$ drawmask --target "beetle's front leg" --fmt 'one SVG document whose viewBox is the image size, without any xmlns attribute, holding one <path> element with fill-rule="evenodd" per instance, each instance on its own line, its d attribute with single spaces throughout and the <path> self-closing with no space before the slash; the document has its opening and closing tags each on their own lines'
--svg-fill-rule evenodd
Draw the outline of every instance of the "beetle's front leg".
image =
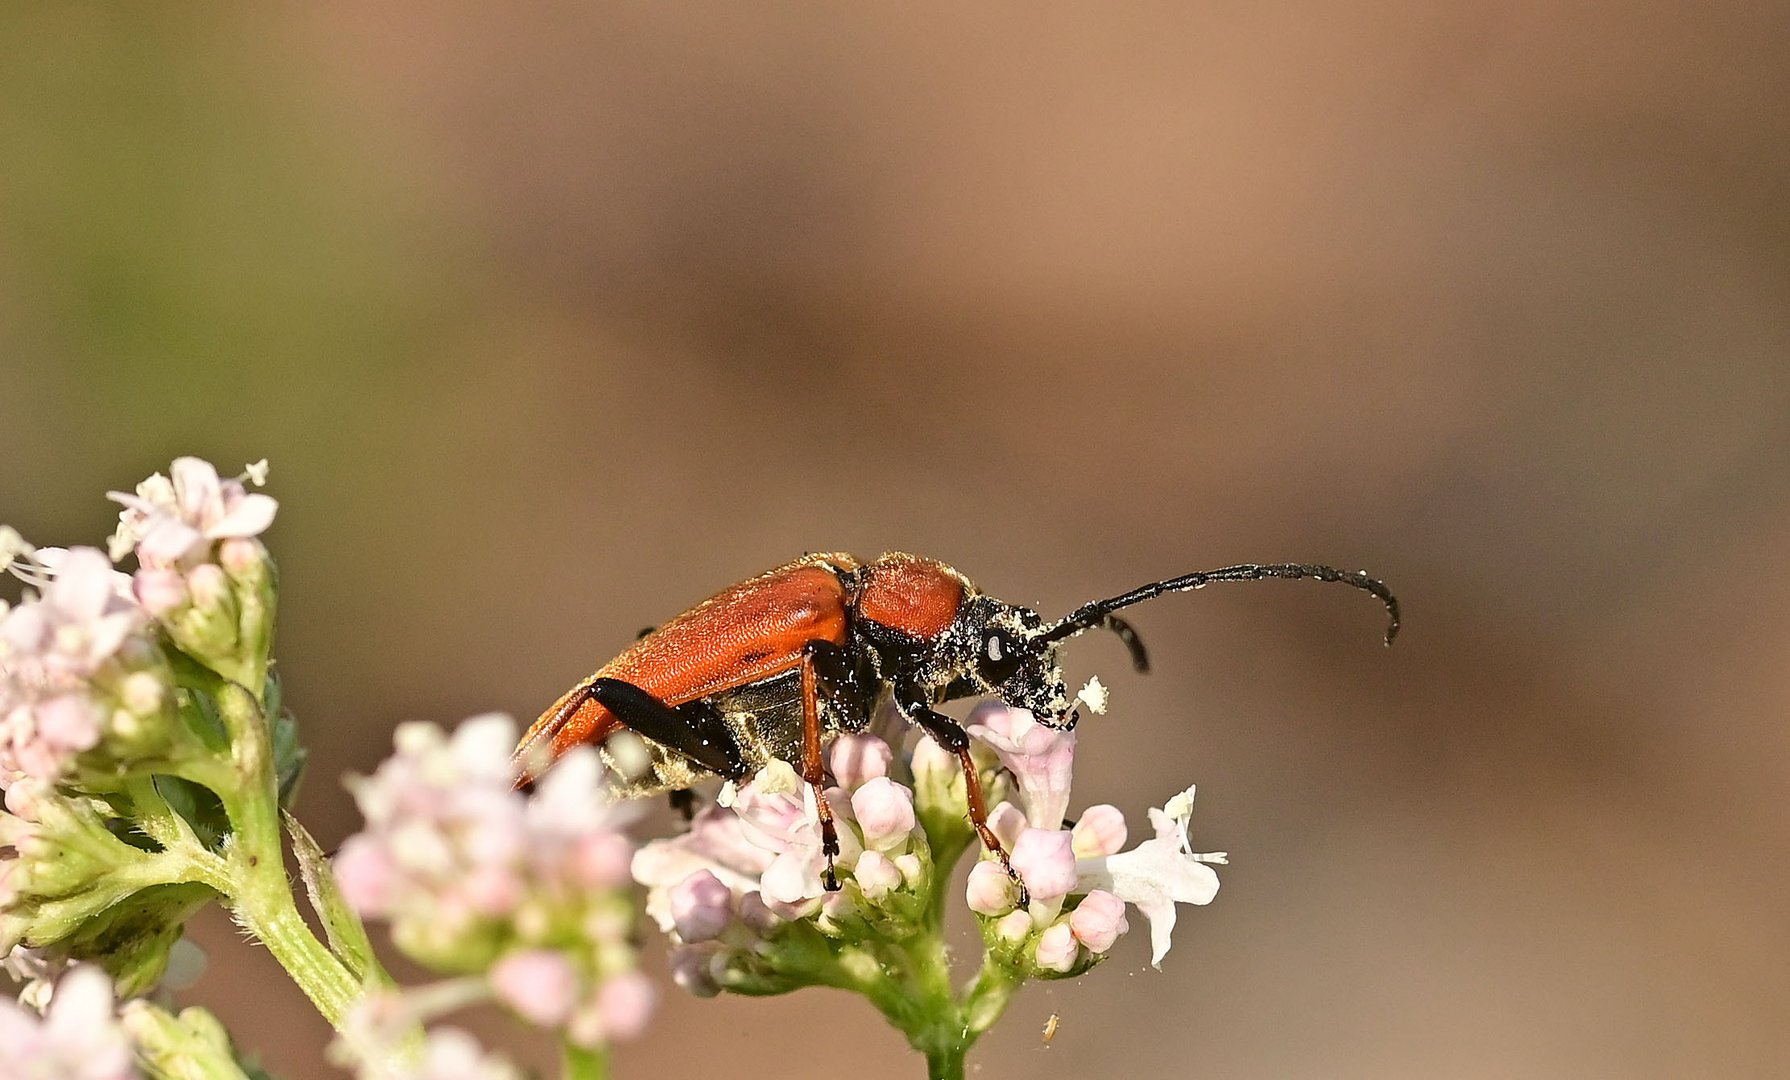
<svg viewBox="0 0 1790 1080">
<path fill-rule="evenodd" d="M 898 685 L 894 691 L 896 705 L 908 720 L 918 725 L 940 746 L 958 758 L 966 782 L 966 798 L 970 820 L 986 849 L 997 858 L 1018 890 L 1020 906 L 1029 903 L 1029 893 L 1023 880 L 1012 866 L 1008 854 L 988 823 L 988 814 L 978 772 L 969 751 L 970 739 L 966 731 L 953 719 L 934 710 L 924 690 L 914 685 Z"/>
</svg>

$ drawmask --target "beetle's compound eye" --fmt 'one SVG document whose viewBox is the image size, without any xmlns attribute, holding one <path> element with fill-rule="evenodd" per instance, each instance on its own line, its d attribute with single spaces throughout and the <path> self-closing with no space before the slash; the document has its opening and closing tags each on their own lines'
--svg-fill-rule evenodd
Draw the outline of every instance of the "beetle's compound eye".
<svg viewBox="0 0 1790 1080">
<path fill-rule="evenodd" d="M 1018 671 L 1022 663 L 1016 639 L 1004 629 L 992 628 L 984 636 L 977 659 L 978 674 L 990 685 L 997 685 L 1005 682 Z"/>
</svg>

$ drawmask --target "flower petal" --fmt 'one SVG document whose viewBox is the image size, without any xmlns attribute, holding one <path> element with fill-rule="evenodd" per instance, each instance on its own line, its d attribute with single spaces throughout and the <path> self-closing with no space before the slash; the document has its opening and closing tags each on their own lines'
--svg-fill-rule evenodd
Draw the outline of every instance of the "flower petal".
<svg viewBox="0 0 1790 1080">
<path fill-rule="evenodd" d="M 206 536 L 214 539 L 255 537 L 265 531 L 272 523 L 278 508 L 278 502 L 270 496 L 256 493 L 243 495 L 229 504 L 221 516 L 205 529 Z"/>
<path fill-rule="evenodd" d="M 177 511 L 188 521 L 203 527 L 221 516 L 221 485 L 216 469 L 211 463 L 196 457 L 180 457 L 173 462 L 170 470 Z"/>
</svg>

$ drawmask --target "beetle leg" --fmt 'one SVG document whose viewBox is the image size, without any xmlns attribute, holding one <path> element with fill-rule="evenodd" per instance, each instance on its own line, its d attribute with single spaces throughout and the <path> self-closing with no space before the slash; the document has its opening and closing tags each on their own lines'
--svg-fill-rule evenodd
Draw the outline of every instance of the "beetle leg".
<svg viewBox="0 0 1790 1080">
<path fill-rule="evenodd" d="M 719 714 L 708 704 L 698 700 L 674 708 L 648 692 L 624 680 L 605 677 L 591 680 L 584 692 L 612 714 L 627 728 L 652 741 L 684 755 L 702 767 L 727 779 L 738 780 L 745 776 L 747 769 L 736 739 Z"/>
<path fill-rule="evenodd" d="M 843 648 L 827 640 L 812 640 L 804 644 L 801 667 L 803 718 L 803 743 L 802 776 L 814 794 L 822 838 L 822 850 L 826 860 L 824 884 L 829 893 L 840 889 L 834 862 L 840 850 L 832 811 L 824 790 L 824 767 L 821 749 L 820 705 L 821 667 L 833 674 L 839 670 L 843 661 Z"/>
<path fill-rule="evenodd" d="M 673 812 L 679 815 L 685 824 L 691 823 L 696 813 L 697 799 L 696 792 L 689 788 L 674 789 L 668 793 L 669 805 Z"/>
<path fill-rule="evenodd" d="M 914 686 L 898 687 L 895 696 L 897 706 L 910 721 L 918 725 L 940 746 L 958 758 L 964 775 L 969 817 L 985 848 L 996 857 L 1018 890 L 1020 906 L 1029 903 L 1029 893 L 1023 880 L 1012 866 L 1008 854 L 988 823 L 987 808 L 978 772 L 969 752 L 970 737 L 955 720 L 932 709 L 923 692 Z"/>
</svg>

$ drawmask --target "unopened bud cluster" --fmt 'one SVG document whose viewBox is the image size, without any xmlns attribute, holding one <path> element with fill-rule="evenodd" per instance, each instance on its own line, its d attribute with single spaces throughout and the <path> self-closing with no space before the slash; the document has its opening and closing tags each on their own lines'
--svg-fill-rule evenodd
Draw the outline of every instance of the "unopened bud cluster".
<svg viewBox="0 0 1790 1080">
<path fill-rule="evenodd" d="M 820 938 L 841 946 L 873 939 L 904 940 L 924 927 L 934 870 L 933 846 L 921 825 L 915 790 L 888 775 L 896 755 L 888 744 L 870 735 L 837 738 L 828 754 L 834 783 L 826 792 L 840 846 L 833 868 L 841 887 L 829 892 L 816 802 L 811 790 L 788 764 L 775 761 L 719 804 L 704 809 L 681 836 L 647 843 L 633 859 L 633 876 L 649 888 L 647 911 L 675 942 L 671 963 L 675 979 L 692 993 L 707 997 L 725 989 L 761 994 L 794 987 Z"/>
<path fill-rule="evenodd" d="M 259 536 L 272 522 L 278 504 L 270 496 L 246 491 L 244 480 L 258 485 L 266 481 L 266 461 L 252 464 L 241 479 L 221 479 L 210 462 L 188 457 L 175 460 L 167 478 L 158 473 L 138 485 L 134 493 L 113 492 L 110 497 L 125 506 L 108 549 L 114 560 L 134 551 L 139 567 L 131 581 L 131 593 L 147 613 L 159 621 L 179 649 L 257 692 L 266 672 L 272 636 L 275 594 L 272 565 Z"/>
</svg>

